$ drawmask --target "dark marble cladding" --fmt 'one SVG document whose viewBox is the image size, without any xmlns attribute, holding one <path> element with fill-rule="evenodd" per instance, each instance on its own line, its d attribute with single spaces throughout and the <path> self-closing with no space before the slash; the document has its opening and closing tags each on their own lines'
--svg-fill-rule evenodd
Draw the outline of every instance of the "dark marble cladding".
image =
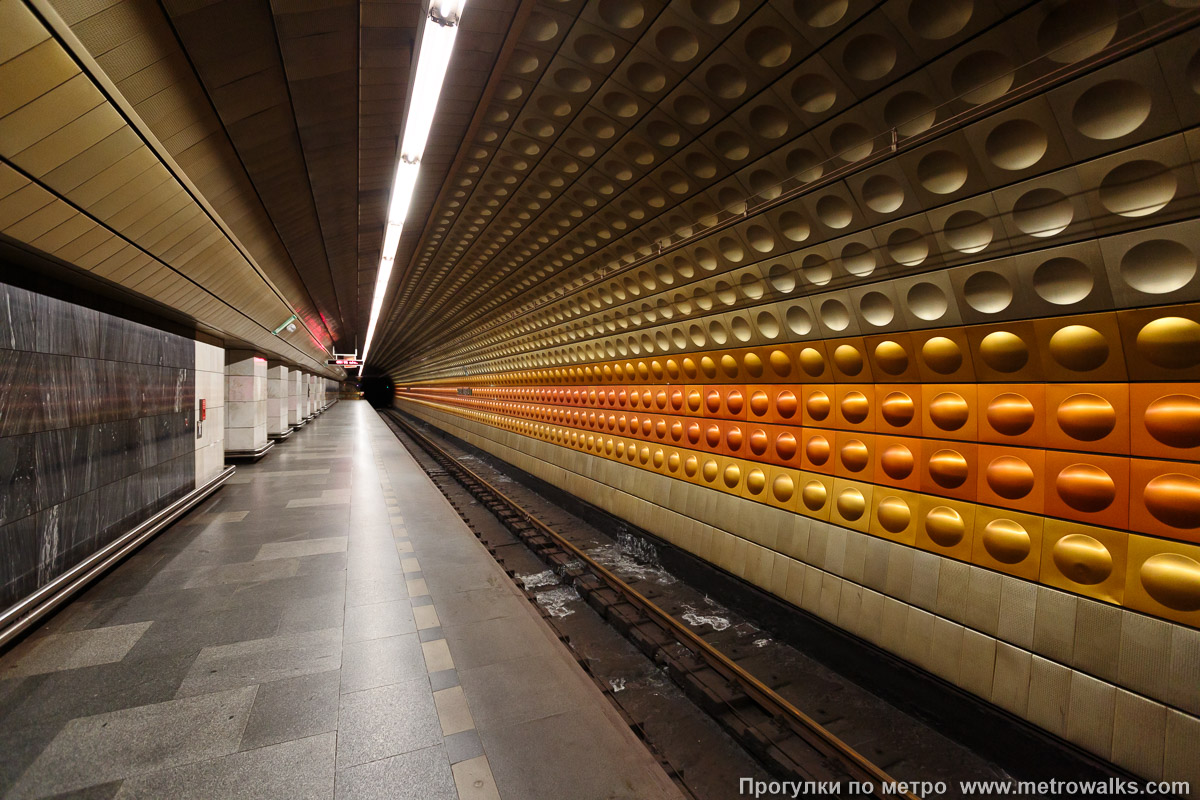
<svg viewBox="0 0 1200 800">
<path fill-rule="evenodd" d="M 194 344 L 190 338 L 0 283 L 0 610 L 36 590 L 190 491 L 194 481 Z"/>
</svg>

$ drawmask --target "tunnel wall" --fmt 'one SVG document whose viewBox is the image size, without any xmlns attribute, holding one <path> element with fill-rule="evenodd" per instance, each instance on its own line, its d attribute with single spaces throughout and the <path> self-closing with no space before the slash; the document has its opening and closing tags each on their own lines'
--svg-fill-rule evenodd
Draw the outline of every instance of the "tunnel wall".
<svg viewBox="0 0 1200 800">
<path fill-rule="evenodd" d="M 640 463 L 641 445 L 630 442 L 635 459 L 597 457 L 586 450 L 532 437 L 467 411 L 447 409 L 401 395 L 398 407 L 767 591 L 790 604 L 902 658 L 968 692 L 1141 776 L 1178 780 L 1194 778 L 1199 706 L 1200 638 L 1193 629 L 996 571 L 917 549 L 900 542 L 743 496 L 670 477 Z"/>
<path fill-rule="evenodd" d="M 191 338 L 80 305 L 0 283 L 0 465 L 0 610 L 9 607 L 190 491 L 196 486 L 198 458 L 194 430 L 197 345 Z"/>
</svg>

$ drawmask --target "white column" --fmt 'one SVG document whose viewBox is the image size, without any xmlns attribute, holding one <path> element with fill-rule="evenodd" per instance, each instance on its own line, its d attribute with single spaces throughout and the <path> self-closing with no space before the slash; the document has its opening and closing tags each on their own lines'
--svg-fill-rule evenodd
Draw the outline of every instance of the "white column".
<svg viewBox="0 0 1200 800">
<path fill-rule="evenodd" d="M 288 385 L 288 377 L 289 371 L 286 365 L 279 362 L 270 361 L 268 365 L 268 384 L 267 417 L 268 437 L 284 436 L 289 430 L 288 403 L 289 390 Z"/>
<path fill-rule="evenodd" d="M 300 413 L 301 404 L 300 399 L 302 374 L 297 370 L 289 370 L 287 378 L 288 390 L 288 417 L 289 425 L 294 427 L 299 425 L 303 421 L 303 417 Z"/>
<path fill-rule="evenodd" d="M 225 453 L 250 452 L 260 450 L 267 445 L 267 364 L 265 359 L 257 356 L 251 351 L 231 350 L 226 352 Z"/>
</svg>

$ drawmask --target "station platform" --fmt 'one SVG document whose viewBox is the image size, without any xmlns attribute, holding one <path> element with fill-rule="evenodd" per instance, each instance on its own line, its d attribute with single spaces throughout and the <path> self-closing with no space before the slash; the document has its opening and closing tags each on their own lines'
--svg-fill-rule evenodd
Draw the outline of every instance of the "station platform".
<svg viewBox="0 0 1200 800">
<path fill-rule="evenodd" d="M 343 401 L 254 464 L 240 467 L 230 483 L 69 604 L 0 658 L 0 797 L 70 797 L 506 799 L 677 798 L 679 791 L 368 404 Z"/>
</svg>

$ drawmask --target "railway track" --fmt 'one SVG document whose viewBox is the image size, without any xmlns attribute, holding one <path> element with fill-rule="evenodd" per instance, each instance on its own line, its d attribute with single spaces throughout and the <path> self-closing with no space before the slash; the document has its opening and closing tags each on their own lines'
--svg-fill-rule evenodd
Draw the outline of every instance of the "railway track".
<svg viewBox="0 0 1200 800">
<path fill-rule="evenodd" d="M 561 582 L 576 589 L 581 598 L 650 659 L 663 666 L 676 685 L 783 784 L 839 786 L 844 797 L 906 797 L 915 799 L 917 795 L 732 660 L 565 537 L 493 483 L 471 469 L 392 410 L 382 415 L 386 422 L 425 451 L 445 474 L 455 480 L 560 577 Z"/>
</svg>

